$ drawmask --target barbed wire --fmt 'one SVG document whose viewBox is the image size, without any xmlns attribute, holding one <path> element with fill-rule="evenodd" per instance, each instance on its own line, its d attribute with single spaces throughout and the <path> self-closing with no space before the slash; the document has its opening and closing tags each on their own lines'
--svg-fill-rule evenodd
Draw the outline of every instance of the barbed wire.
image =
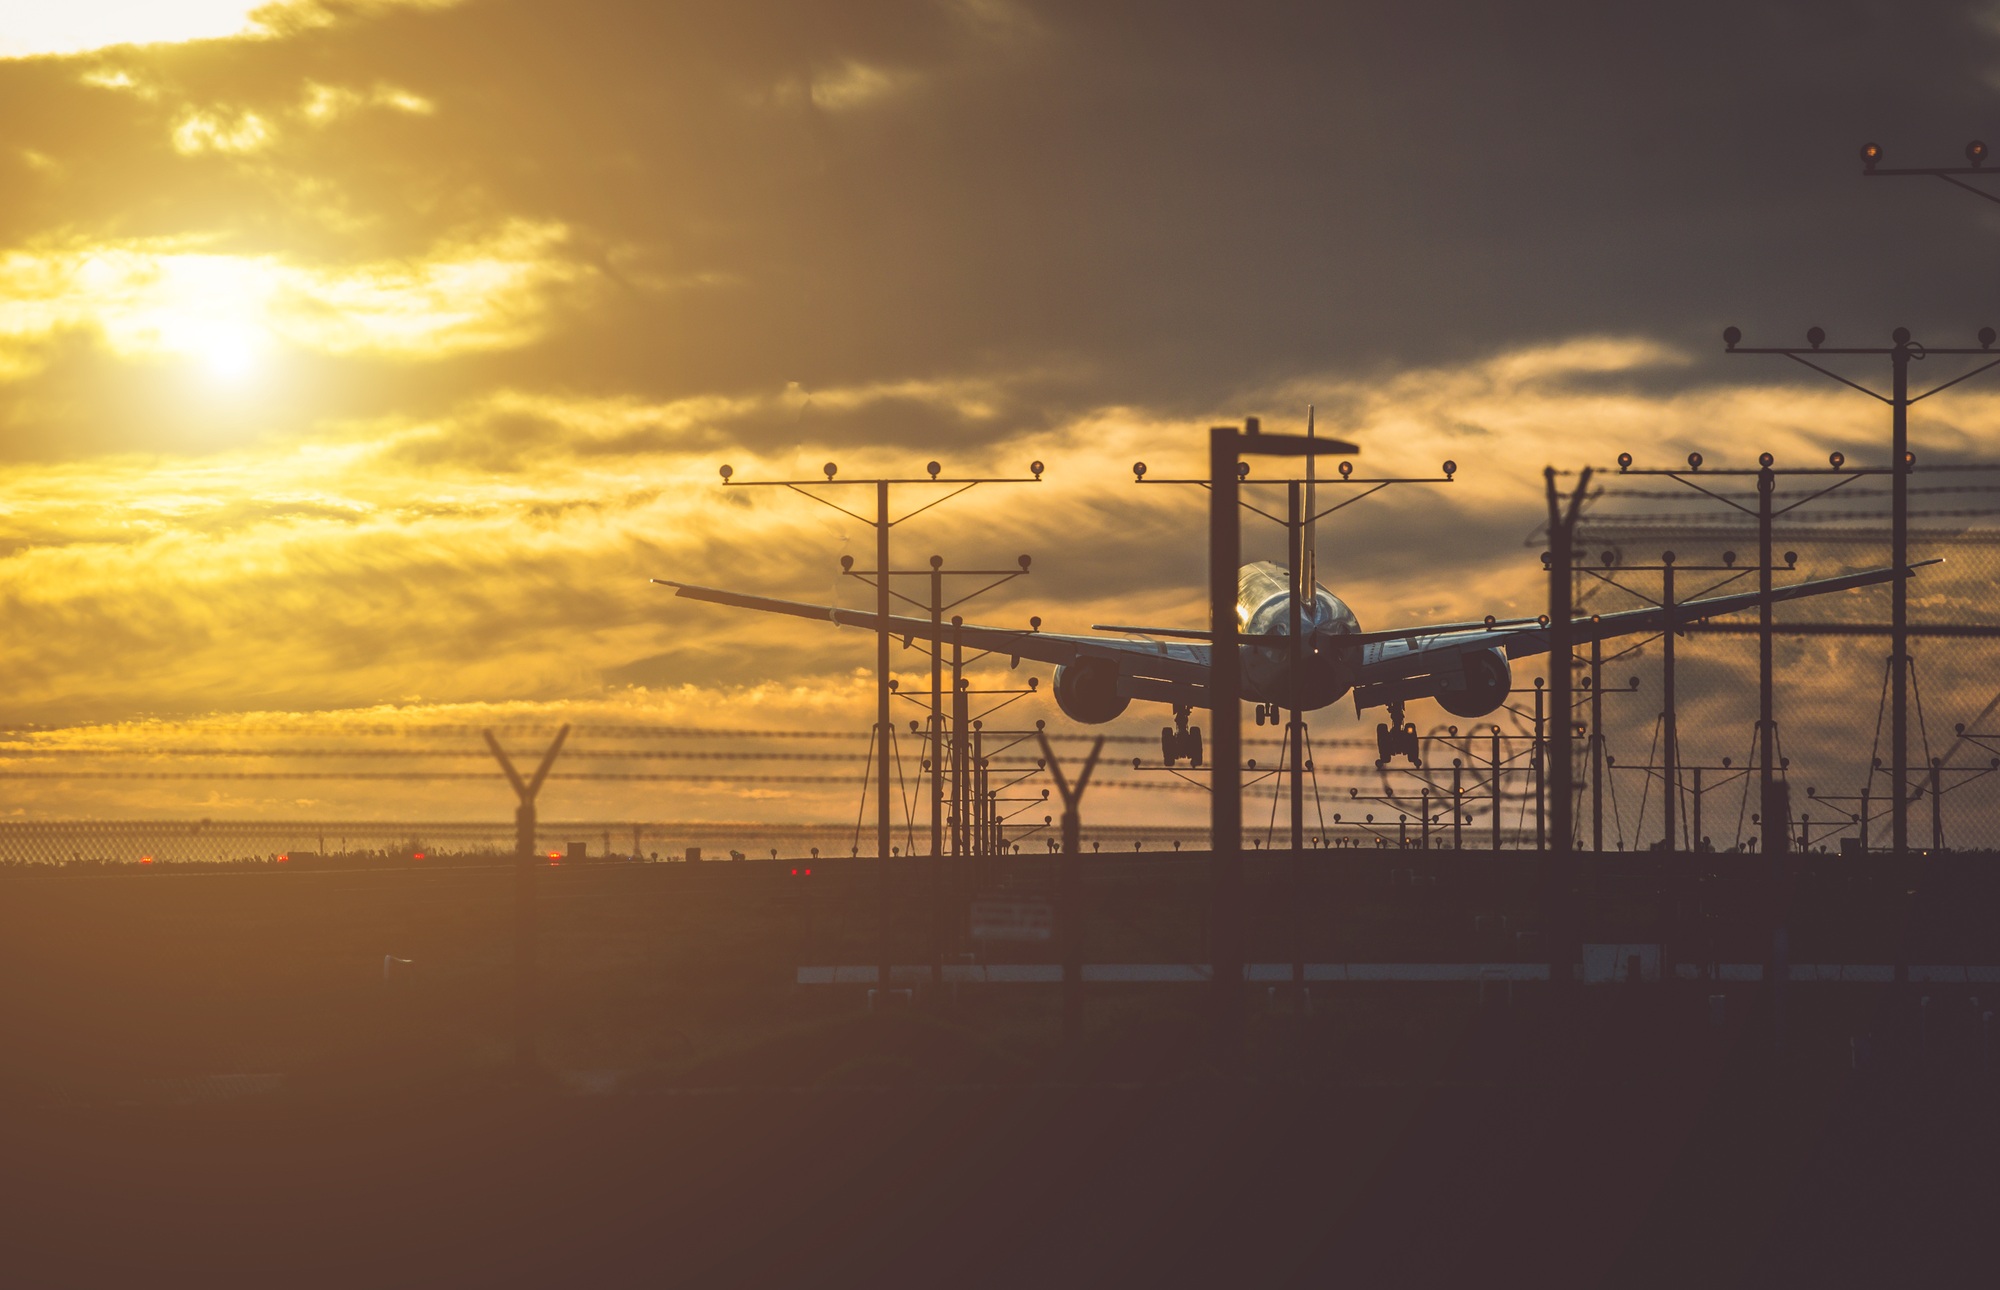
<svg viewBox="0 0 2000 1290">
<path fill-rule="evenodd" d="M 492 754 L 484 749 L 265 748 L 187 747 L 140 748 L 0 746 L 0 761 L 10 758 L 84 757 L 178 757 L 332 759 L 352 757 L 410 759 L 489 760 Z M 660 760 L 830 762 L 860 766 L 862 759 L 851 754 L 804 752 L 763 752 L 659 749 L 603 751 L 566 747 L 565 758 L 639 761 Z M 1036 764 L 1039 759 L 1022 756 L 998 756 L 985 759 L 996 765 L 1021 766 Z M 1352 739 L 1318 741 L 1322 747 L 1375 748 L 1373 741 Z M 1122 742 L 1153 744 L 1157 740 L 1135 735 Z"/>
<path fill-rule="evenodd" d="M 506 781 L 502 772 L 415 771 L 411 772 L 327 771 L 99 771 L 23 771 L 0 768 L 0 780 L 233 781 L 289 781 L 314 780 L 367 781 Z M 547 776 L 547 780 L 614 782 L 810 784 L 853 786 L 853 776 L 761 775 L 576 772 L 555 772 Z M 1153 783 L 1129 780 L 1092 780 L 1094 784 L 1141 790 L 1206 791 L 1201 785 Z"/>
</svg>

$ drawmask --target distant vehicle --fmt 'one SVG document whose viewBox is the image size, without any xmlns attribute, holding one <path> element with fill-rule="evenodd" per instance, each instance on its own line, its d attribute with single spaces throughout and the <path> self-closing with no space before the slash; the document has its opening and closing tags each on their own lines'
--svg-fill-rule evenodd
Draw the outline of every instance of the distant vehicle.
<svg viewBox="0 0 2000 1290">
<path fill-rule="evenodd" d="M 1477 719 L 1500 708 L 1512 685 L 1511 661 L 1549 652 L 1547 619 L 1496 619 L 1363 631 L 1354 612 L 1314 577 L 1312 525 L 1308 522 L 1301 547 L 1305 551 L 1296 666 L 1291 642 L 1292 582 L 1288 568 L 1266 560 L 1240 566 L 1237 601 L 1241 696 L 1275 718 L 1280 709 L 1318 710 L 1352 693 L 1357 714 L 1384 706 L 1390 720 L 1376 730 L 1381 765 L 1397 754 L 1418 760 L 1417 733 L 1405 724 L 1405 705 L 1413 699 L 1434 699 L 1447 713 Z M 1210 631 L 1094 624 L 1093 631 L 1125 633 L 1125 637 L 1062 635 L 1001 628 L 931 623 L 928 619 L 890 615 L 889 628 L 894 635 L 972 648 L 1056 665 L 1053 689 L 1057 705 L 1071 719 L 1089 725 L 1120 717 L 1134 699 L 1169 704 L 1176 725 L 1162 730 L 1162 758 L 1168 764 L 1202 764 L 1201 731 L 1188 725 L 1193 709 L 1207 707 L 1212 646 Z M 656 578 L 683 598 L 876 630 L 874 612 L 780 600 Z M 1666 629 L 1667 609 L 1656 607 L 1577 619 L 1571 629 L 1574 644 Z M 1884 583 L 1900 575 L 1891 567 L 1775 587 L 1767 598 L 1774 603 Z M 1675 604 L 1672 618 L 1682 624 L 1760 607 L 1763 593 L 1749 592 Z M 1902 569 L 1905 578 L 1933 560 Z"/>
</svg>

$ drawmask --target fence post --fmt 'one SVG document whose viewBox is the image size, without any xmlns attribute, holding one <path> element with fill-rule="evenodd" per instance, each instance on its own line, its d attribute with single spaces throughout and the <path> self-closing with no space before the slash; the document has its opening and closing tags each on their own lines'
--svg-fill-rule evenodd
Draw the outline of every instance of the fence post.
<svg viewBox="0 0 2000 1290">
<path fill-rule="evenodd" d="M 485 740 L 517 795 L 513 999 L 517 1067 L 524 1074 L 536 1065 L 537 921 L 536 879 L 541 866 L 536 847 L 537 816 L 536 798 L 571 728 L 563 724 L 531 778 L 524 781 L 490 729 L 484 732 Z"/>
</svg>

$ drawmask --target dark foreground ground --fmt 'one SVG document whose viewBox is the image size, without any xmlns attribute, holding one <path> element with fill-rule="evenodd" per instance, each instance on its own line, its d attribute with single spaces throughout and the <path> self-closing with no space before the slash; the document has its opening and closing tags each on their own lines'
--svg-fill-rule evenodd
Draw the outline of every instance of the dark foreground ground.
<svg viewBox="0 0 2000 1290">
<path fill-rule="evenodd" d="M 543 881 L 541 1071 L 524 1079 L 511 1067 L 506 986 L 510 889 L 503 871 L 42 878 L 0 884 L 0 1285 L 580 1285 L 1991 1285 L 2000 1269 L 2000 1112 L 1977 988 L 1926 987 L 1930 1011 L 1882 986 L 1792 990 L 1785 1052 L 1773 1056 L 1766 1000 L 1758 987 L 1600 986 L 1564 1012 L 1538 987 L 1480 997 L 1471 986 L 1328 986 L 1306 1014 L 1287 994 L 1253 993 L 1238 1072 L 1216 1058 L 1206 986 L 1094 990 L 1082 1044 L 1061 1047 L 1054 993 L 1032 987 L 938 994 L 872 1014 L 861 991 L 794 989 L 797 962 L 868 962 L 879 932 L 874 891 L 859 876 L 804 892 L 783 873 L 570 871 Z M 1530 941 L 1477 942 L 1471 917 L 1503 909 L 1532 925 L 1532 895 L 1443 873 L 1438 883 L 1328 882 L 1304 911 L 1333 951 L 1367 944 L 1381 960 L 1488 959 Z M 1200 961 L 1199 881 L 1165 872 L 1120 876 L 1099 876 L 1095 961 Z M 1879 899 L 1808 893 L 1798 939 L 1865 950 L 1917 935 L 1928 963 L 1977 941 L 1976 884 L 1931 923 L 1879 919 Z M 1599 924 L 1616 931 L 1655 916 L 1644 884 L 1604 893 Z M 1297 903 L 1272 887 L 1252 939 L 1295 934 Z M 1675 917 L 1710 938 L 1749 934 L 1699 903 Z M 928 902 L 902 911 L 909 960 L 928 944 Z M 384 953 L 413 961 L 384 982 Z"/>
</svg>

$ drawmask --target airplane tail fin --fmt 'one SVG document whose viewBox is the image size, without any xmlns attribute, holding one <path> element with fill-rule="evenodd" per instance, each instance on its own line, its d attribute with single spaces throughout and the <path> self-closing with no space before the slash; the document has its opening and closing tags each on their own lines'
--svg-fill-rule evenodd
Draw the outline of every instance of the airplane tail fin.
<svg viewBox="0 0 2000 1290">
<path fill-rule="evenodd" d="M 1306 475 L 1303 524 L 1301 539 L 1302 568 L 1299 572 L 1299 585 L 1310 603 L 1316 599 L 1316 454 L 1308 450 L 1305 459 Z M 1315 436 L 1314 408 L 1309 404 L 1307 436 L 1309 441 Z"/>
</svg>

